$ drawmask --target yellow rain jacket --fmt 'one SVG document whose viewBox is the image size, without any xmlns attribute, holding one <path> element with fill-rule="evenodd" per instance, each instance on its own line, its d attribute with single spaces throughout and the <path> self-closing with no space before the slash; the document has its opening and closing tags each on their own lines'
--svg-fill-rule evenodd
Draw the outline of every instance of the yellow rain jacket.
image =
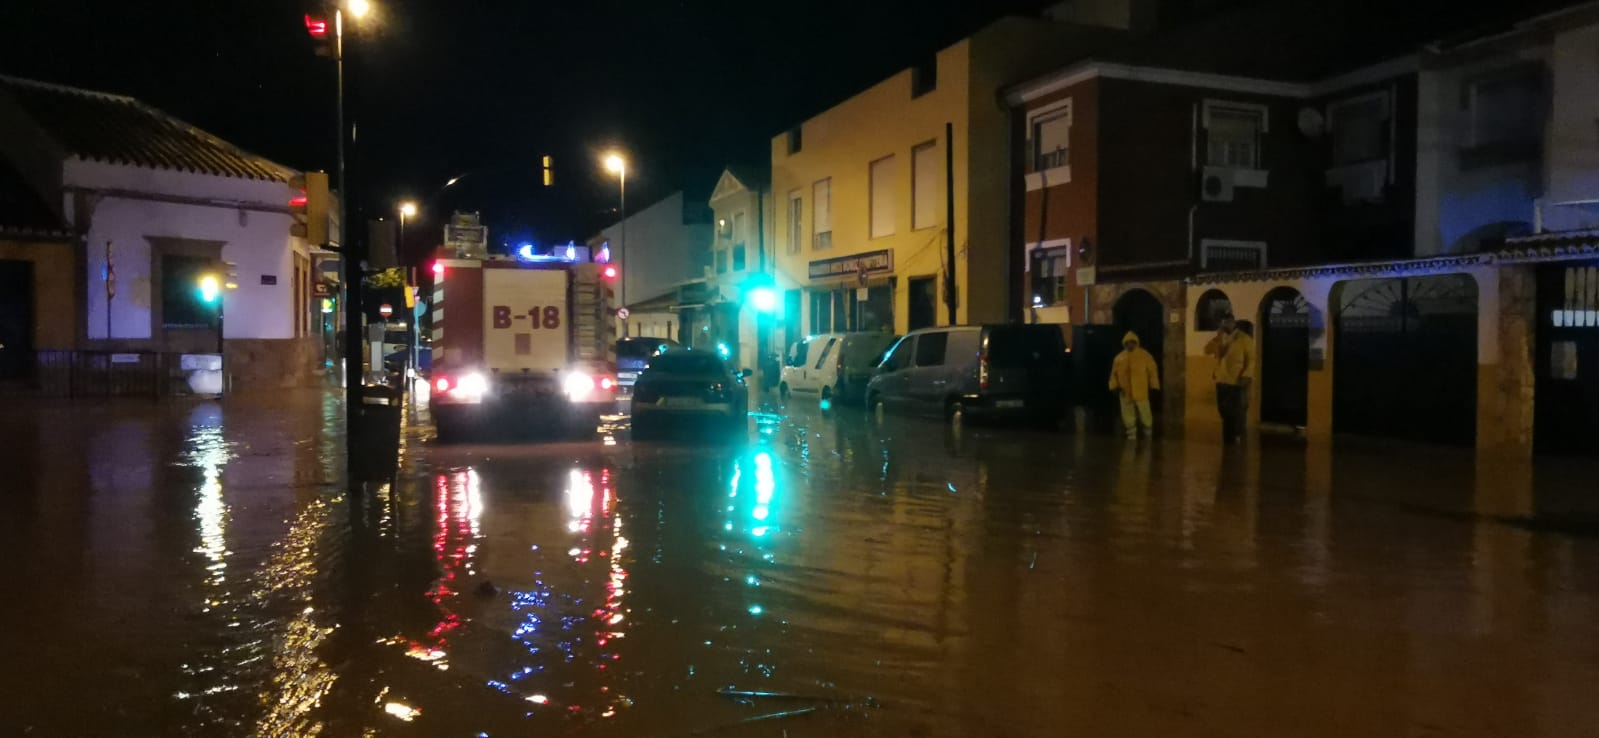
<svg viewBox="0 0 1599 738">
<path fill-rule="evenodd" d="M 1126 392 L 1126 398 L 1135 401 L 1147 401 L 1151 390 L 1161 389 L 1156 362 L 1150 353 L 1140 347 L 1138 335 L 1128 331 L 1122 342 L 1132 341 L 1135 345 L 1131 351 L 1123 351 L 1117 354 L 1114 360 L 1108 387 L 1113 391 L 1120 390 Z"/>
<path fill-rule="evenodd" d="M 1205 350 L 1219 359 L 1213 374 L 1214 381 L 1221 384 L 1236 385 L 1253 379 L 1255 366 L 1255 344 L 1252 337 L 1245 333 L 1235 330 L 1231 337 L 1227 338 L 1219 333 L 1208 342 Z"/>
</svg>

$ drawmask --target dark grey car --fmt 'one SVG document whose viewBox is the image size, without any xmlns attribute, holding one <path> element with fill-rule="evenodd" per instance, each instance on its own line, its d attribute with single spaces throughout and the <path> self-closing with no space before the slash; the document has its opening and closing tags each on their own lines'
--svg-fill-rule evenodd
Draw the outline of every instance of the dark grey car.
<svg viewBox="0 0 1599 738">
<path fill-rule="evenodd" d="M 1050 324 L 1024 325 L 998 325 L 927 328 L 907 334 L 889 350 L 867 386 L 866 408 L 878 413 L 895 412 L 941 416 L 957 422 L 965 417 L 1028 420 L 1050 425 L 1062 418 L 1068 401 L 1070 358 L 1062 327 Z"/>
</svg>

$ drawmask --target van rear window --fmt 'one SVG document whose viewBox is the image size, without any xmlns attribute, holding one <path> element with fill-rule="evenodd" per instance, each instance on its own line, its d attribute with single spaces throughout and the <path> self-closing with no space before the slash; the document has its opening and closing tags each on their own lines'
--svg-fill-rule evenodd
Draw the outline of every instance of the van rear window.
<svg viewBox="0 0 1599 738">
<path fill-rule="evenodd" d="M 1011 368 L 1024 366 L 1041 361 L 1050 361 L 1062 359 L 1065 353 L 1064 337 L 1059 328 L 1051 325 L 1013 326 L 999 326 L 990 328 L 987 341 L 987 352 L 990 365 L 995 368 Z"/>
</svg>

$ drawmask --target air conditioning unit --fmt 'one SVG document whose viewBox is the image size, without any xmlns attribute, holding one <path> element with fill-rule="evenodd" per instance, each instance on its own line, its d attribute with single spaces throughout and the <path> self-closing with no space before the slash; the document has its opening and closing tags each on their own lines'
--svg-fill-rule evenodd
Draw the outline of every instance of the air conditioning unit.
<svg viewBox="0 0 1599 738">
<path fill-rule="evenodd" d="M 1234 198 L 1234 187 L 1233 170 L 1225 167 L 1207 167 L 1203 169 L 1201 179 L 1201 199 L 1206 202 L 1231 202 Z"/>
</svg>

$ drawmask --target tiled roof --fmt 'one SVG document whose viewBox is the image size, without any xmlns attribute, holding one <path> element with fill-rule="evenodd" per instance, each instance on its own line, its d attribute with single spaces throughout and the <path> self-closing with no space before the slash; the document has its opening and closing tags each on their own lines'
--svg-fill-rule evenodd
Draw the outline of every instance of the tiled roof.
<svg viewBox="0 0 1599 738">
<path fill-rule="evenodd" d="M 133 98 L 0 75 L 0 90 L 9 95 L 32 121 L 69 153 L 86 160 L 250 179 L 285 180 L 289 173 L 284 167 L 250 153 Z"/>
<path fill-rule="evenodd" d="M 1599 228 L 1585 230 L 1557 231 L 1505 239 L 1505 248 L 1496 254 L 1501 261 L 1557 261 L 1575 259 L 1599 259 Z"/>
<path fill-rule="evenodd" d="M 31 189 L 20 174 L 5 159 L 0 159 L 0 237 L 21 237 L 64 238 L 70 235 L 65 225 L 49 208 L 36 192 Z"/>
</svg>

